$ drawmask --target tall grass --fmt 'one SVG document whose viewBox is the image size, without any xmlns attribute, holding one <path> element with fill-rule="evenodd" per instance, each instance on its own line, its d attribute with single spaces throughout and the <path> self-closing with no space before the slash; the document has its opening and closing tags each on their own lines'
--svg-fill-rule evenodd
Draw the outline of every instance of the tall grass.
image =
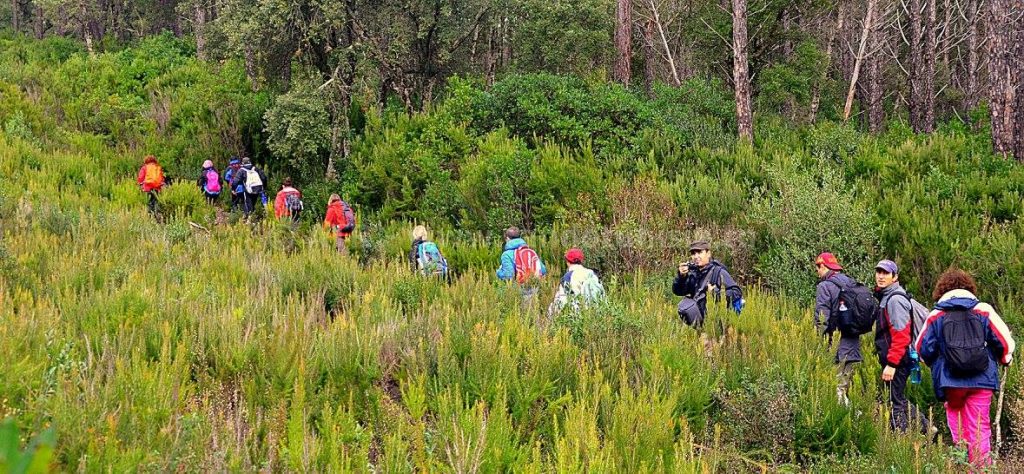
<svg viewBox="0 0 1024 474">
<path fill-rule="evenodd" d="M 944 452 L 915 436 L 890 436 L 875 406 L 879 370 L 868 361 L 859 370 L 851 409 L 836 404 L 831 356 L 811 328 L 809 310 L 791 301 L 750 288 L 742 317 L 713 305 L 705 339 L 679 322 L 661 276 L 639 273 L 609 280 L 610 304 L 574 318 L 545 319 L 539 307 L 522 312 L 517 291 L 493 280 L 498 248 L 487 242 L 441 233 L 437 239 L 451 254 L 459 275 L 452 283 L 418 277 L 405 264 L 407 225 L 394 224 L 360 234 L 351 244 L 355 250 L 372 238 L 376 251 L 342 258 L 316 228 L 285 229 L 272 222 L 211 226 L 208 233 L 186 224 L 192 213 L 174 214 L 165 226 L 150 219 L 132 185 L 104 168 L 128 168 L 129 158 L 113 156 L 105 163 L 74 151 L 44 151 L 22 141 L 0 138 L 0 171 L 24 192 L 5 195 L 0 285 L 0 354 L 0 411 L 33 433 L 52 425 L 57 434 L 55 468 L 72 470 L 230 470 L 531 471 L 695 472 L 824 466 L 838 458 L 854 460 L 857 471 L 944 469 Z M 539 237 L 537 243 L 557 273 L 556 241 Z M 540 301 L 549 300 L 553 289 L 545 287 Z"/>
</svg>

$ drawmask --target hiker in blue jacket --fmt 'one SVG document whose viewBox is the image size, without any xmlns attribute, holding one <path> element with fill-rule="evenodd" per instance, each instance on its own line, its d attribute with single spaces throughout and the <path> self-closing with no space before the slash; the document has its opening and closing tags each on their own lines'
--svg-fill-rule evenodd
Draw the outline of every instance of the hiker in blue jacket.
<svg viewBox="0 0 1024 474">
<path fill-rule="evenodd" d="M 538 259 L 536 261 L 536 266 L 533 268 L 534 272 L 530 272 L 531 268 L 522 268 L 523 264 L 517 267 L 516 260 L 517 251 L 521 248 L 528 248 L 526 241 L 521 238 L 521 232 L 517 227 L 513 226 L 508 228 L 505 233 L 505 242 L 501 258 L 501 266 L 496 272 L 497 277 L 501 280 L 506 281 L 515 280 L 521 283 L 525 283 L 525 280 L 531 276 L 543 276 L 547 275 L 547 270 L 543 262 Z M 531 263 L 526 262 L 528 266 Z"/>
<path fill-rule="evenodd" d="M 233 211 L 240 208 L 242 204 L 244 193 L 244 184 L 239 184 L 231 189 L 231 210 Z M 228 167 L 224 174 L 224 181 L 230 186 L 234 179 L 235 175 L 241 167 L 241 162 L 236 157 L 232 157 Z"/>
<path fill-rule="evenodd" d="M 712 258 L 709 244 L 704 241 L 697 241 L 690 245 L 690 262 L 680 263 L 673 285 L 673 294 L 684 297 L 678 305 L 678 314 L 687 324 L 698 328 L 702 327 L 707 311 L 707 298 L 709 292 L 719 302 L 724 288 L 727 303 L 737 314 L 741 312 L 744 303 L 741 290 L 724 265 Z"/>
</svg>

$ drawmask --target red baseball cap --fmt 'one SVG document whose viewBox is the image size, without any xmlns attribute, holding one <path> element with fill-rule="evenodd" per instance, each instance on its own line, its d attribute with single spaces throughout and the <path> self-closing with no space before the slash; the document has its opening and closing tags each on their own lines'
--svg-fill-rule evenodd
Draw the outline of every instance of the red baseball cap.
<svg viewBox="0 0 1024 474">
<path fill-rule="evenodd" d="M 582 263 L 584 259 L 584 255 L 581 249 L 577 248 L 571 248 L 566 252 L 565 257 L 567 262 L 577 264 Z"/>
<path fill-rule="evenodd" d="M 842 270 L 843 268 L 838 262 L 836 258 L 833 254 L 828 252 L 820 253 L 815 262 L 817 264 L 823 265 L 832 270 Z"/>
</svg>

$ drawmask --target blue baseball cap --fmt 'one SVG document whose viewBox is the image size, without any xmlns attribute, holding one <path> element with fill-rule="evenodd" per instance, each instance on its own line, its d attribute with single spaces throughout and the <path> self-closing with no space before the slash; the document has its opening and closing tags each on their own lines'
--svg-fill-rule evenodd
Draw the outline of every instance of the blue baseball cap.
<svg viewBox="0 0 1024 474">
<path fill-rule="evenodd" d="M 893 275 L 898 275 L 898 266 L 894 261 L 886 259 L 878 262 L 875 267 L 876 270 L 882 270 Z"/>
</svg>

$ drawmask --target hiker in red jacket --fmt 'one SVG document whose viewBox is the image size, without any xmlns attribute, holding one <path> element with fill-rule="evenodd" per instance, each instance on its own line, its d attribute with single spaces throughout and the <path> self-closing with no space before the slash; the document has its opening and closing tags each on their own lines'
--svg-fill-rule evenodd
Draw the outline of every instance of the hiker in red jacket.
<svg viewBox="0 0 1024 474">
<path fill-rule="evenodd" d="M 165 178 L 162 168 L 153 155 L 147 155 L 144 159 L 144 163 L 139 171 L 137 181 L 141 188 L 142 192 L 149 194 L 148 208 L 150 213 L 155 213 L 157 204 L 156 194 L 161 190 L 165 182 Z"/>
<path fill-rule="evenodd" d="M 344 240 L 350 236 L 355 227 L 355 219 L 354 214 L 350 207 L 336 193 L 330 196 L 323 227 L 328 230 L 335 240 L 337 250 L 339 253 L 346 254 L 347 250 Z"/>
<path fill-rule="evenodd" d="M 911 371 L 915 364 L 910 354 L 913 325 L 913 312 L 911 300 L 898 282 L 898 266 L 891 260 L 882 260 L 875 266 L 876 298 L 880 301 L 875 338 L 876 351 L 883 369 L 881 377 L 888 391 L 891 404 L 890 426 L 894 431 L 907 432 L 912 419 L 922 433 L 935 432 L 935 428 L 931 426 L 923 413 L 906 399 L 906 388 Z"/>
<path fill-rule="evenodd" d="M 298 222 L 300 214 L 304 207 L 301 192 L 293 187 L 292 179 L 289 177 L 284 180 L 281 188 L 276 195 L 274 206 L 275 217 L 279 219 L 283 217 L 291 217 L 293 222 Z"/>
</svg>

